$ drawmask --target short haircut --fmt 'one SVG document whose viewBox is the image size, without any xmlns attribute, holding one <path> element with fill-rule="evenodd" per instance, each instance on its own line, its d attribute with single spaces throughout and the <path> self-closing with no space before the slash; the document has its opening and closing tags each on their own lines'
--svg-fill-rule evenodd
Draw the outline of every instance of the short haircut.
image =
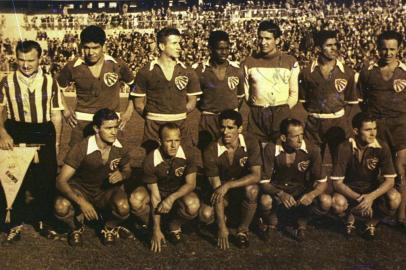
<svg viewBox="0 0 406 270">
<path fill-rule="evenodd" d="M 18 52 L 27 53 L 34 49 L 35 50 L 37 51 L 38 55 L 38 57 L 40 57 L 42 53 L 42 50 L 40 45 L 38 42 L 31 40 L 28 40 L 24 41 L 19 41 L 16 46 L 16 54 L 18 54 Z"/>
<path fill-rule="evenodd" d="M 93 119 L 93 125 L 95 125 L 99 128 L 100 128 L 104 121 L 113 120 L 118 120 L 119 118 L 118 114 L 110 109 L 104 108 L 99 110 L 94 114 Z"/>
<path fill-rule="evenodd" d="M 329 39 L 336 39 L 337 37 L 337 31 L 327 30 L 323 30 L 316 32 L 314 36 L 314 42 L 315 46 L 322 47 L 325 42 Z"/>
<path fill-rule="evenodd" d="M 376 122 L 376 118 L 372 116 L 371 115 L 364 112 L 360 112 L 355 115 L 352 120 L 352 127 L 355 128 L 360 129 L 363 125 L 364 123 L 369 122 Z"/>
<path fill-rule="evenodd" d="M 258 27 L 258 32 L 262 31 L 266 31 L 272 33 L 273 33 L 274 38 L 278 38 L 282 35 L 282 31 L 281 31 L 279 26 L 275 23 L 273 21 L 267 20 L 261 22 Z"/>
<path fill-rule="evenodd" d="M 212 31 L 209 36 L 208 41 L 208 45 L 210 48 L 214 48 L 220 41 L 224 41 L 230 43 L 229 36 L 227 32 L 218 30 L 219 31 Z"/>
<path fill-rule="evenodd" d="M 170 122 L 168 122 L 164 124 L 159 127 L 159 131 L 158 132 L 160 140 L 164 139 L 163 138 L 163 132 L 165 129 L 174 130 L 179 130 L 180 133 L 180 128 L 177 124 Z"/>
<path fill-rule="evenodd" d="M 388 30 L 381 33 L 377 38 L 377 47 L 380 48 L 384 40 L 397 40 L 398 44 L 398 46 L 399 48 L 402 44 L 403 38 L 401 33 L 392 30 Z"/>
<path fill-rule="evenodd" d="M 230 109 L 228 110 L 226 110 L 220 113 L 219 118 L 219 120 L 220 124 L 223 120 L 230 119 L 228 120 L 233 120 L 235 125 L 238 127 L 241 127 L 243 122 L 242 115 L 238 112 L 234 110 Z"/>
<path fill-rule="evenodd" d="M 102 45 L 104 45 L 106 40 L 106 34 L 104 30 L 100 27 L 95 25 L 90 25 L 83 29 L 80 35 L 80 40 L 81 44 L 89 43 L 93 42 Z"/>
<path fill-rule="evenodd" d="M 280 133 L 283 135 L 288 135 L 288 131 L 290 126 L 299 126 L 304 127 L 303 123 L 299 120 L 294 118 L 287 118 L 283 120 L 282 121 L 280 124 Z"/>
<path fill-rule="evenodd" d="M 165 43 L 167 38 L 172 35 L 179 36 L 181 36 L 181 34 L 178 29 L 169 27 L 165 27 L 158 31 L 157 36 L 157 42 L 158 44 L 163 43 Z"/>
</svg>

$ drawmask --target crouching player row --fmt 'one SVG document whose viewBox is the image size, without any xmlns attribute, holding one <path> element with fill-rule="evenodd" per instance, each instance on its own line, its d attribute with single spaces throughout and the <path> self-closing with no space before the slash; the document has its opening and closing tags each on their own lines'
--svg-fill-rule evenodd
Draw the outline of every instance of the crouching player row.
<svg viewBox="0 0 406 270">
<path fill-rule="evenodd" d="M 377 138 L 377 123 L 376 119 L 364 113 L 360 113 L 353 117 L 352 121 L 354 137 L 348 141 L 340 144 L 331 176 L 334 184 L 335 193 L 332 200 L 332 207 L 334 211 L 345 219 L 345 232 L 349 236 L 354 233 L 356 217 L 359 217 L 365 221 L 365 225 L 364 236 L 368 239 L 374 239 L 376 226 L 384 216 L 394 216 L 401 201 L 401 194 L 394 188 L 394 184 L 396 175 L 392 160 L 391 153 L 387 144 Z"/>
</svg>

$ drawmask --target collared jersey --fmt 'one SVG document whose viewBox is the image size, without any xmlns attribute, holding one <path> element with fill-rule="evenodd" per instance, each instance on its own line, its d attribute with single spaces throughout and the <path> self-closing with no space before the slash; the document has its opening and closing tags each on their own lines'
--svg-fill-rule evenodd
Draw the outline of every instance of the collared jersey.
<svg viewBox="0 0 406 270">
<path fill-rule="evenodd" d="M 399 66 L 394 71 L 392 78 L 386 81 L 383 78 L 380 72 L 380 67 L 375 63 L 365 67 L 361 71 L 359 79 L 359 87 L 362 98 L 367 111 L 369 113 L 375 117 L 392 118 L 406 114 L 406 64 L 399 62 Z"/>
<path fill-rule="evenodd" d="M 327 178 L 322 166 L 322 160 L 320 150 L 317 146 L 309 144 L 303 141 L 300 149 L 295 150 L 295 158 L 292 164 L 287 164 L 287 154 L 282 145 L 280 144 L 268 143 L 264 149 L 263 154 L 263 171 L 261 183 L 271 182 L 275 187 L 289 193 L 303 192 L 310 187 L 316 182 L 326 182 Z"/>
<path fill-rule="evenodd" d="M 233 160 L 231 164 L 228 157 L 227 148 L 221 143 L 221 138 L 217 141 L 212 142 L 203 152 L 203 163 L 206 176 L 211 177 L 219 177 L 222 183 L 227 181 L 236 180 L 250 173 L 250 168 L 253 166 L 261 166 L 262 164 L 260 153 L 259 143 L 251 137 L 243 135 L 239 135 L 239 147 L 235 150 Z"/>
<path fill-rule="evenodd" d="M 187 96 L 192 95 L 199 95 L 202 93 L 200 89 L 199 81 L 195 72 L 192 68 L 186 66 L 179 61 L 175 66 L 172 77 L 169 81 L 165 76 L 156 59 L 146 65 L 137 73 L 135 81 L 135 89 L 134 87 L 129 95 L 136 97 L 147 97 L 145 109 L 147 113 L 146 117 L 151 120 L 166 121 L 168 115 L 179 115 L 178 119 L 172 119 L 173 121 L 185 119 L 187 110 L 186 108 L 187 100 Z"/>
<path fill-rule="evenodd" d="M 104 190 L 111 186 L 108 181 L 109 173 L 116 171 L 117 169 L 121 169 L 130 162 L 130 158 L 128 149 L 122 146 L 120 142 L 117 139 L 112 145 L 107 162 L 103 164 L 101 153 L 96 143 L 95 135 L 94 135 L 84 139 L 80 142 L 72 147 L 64 160 L 65 164 L 70 166 L 76 170 L 75 174 L 73 178 L 76 184 L 78 184 L 91 194 L 97 194 L 99 191 Z"/>
<path fill-rule="evenodd" d="M 352 69 L 346 66 L 338 60 L 336 60 L 336 65 L 330 73 L 327 79 L 324 78 L 322 74 L 317 59 L 312 64 L 303 69 L 299 76 L 299 98 L 300 102 L 304 102 L 304 106 L 307 111 L 311 113 L 320 113 L 325 114 L 337 112 L 344 108 L 346 104 L 356 104 L 359 102 L 354 80 L 355 73 Z"/>
<path fill-rule="evenodd" d="M 114 58 L 105 54 L 103 66 L 101 70 L 99 78 L 94 77 L 86 64 L 81 58 L 77 58 L 67 63 L 61 71 L 57 79 L 62 88 L 68 87 L 70 83 L 74 83 L 76 87 L 77 102 L 76 111 L 86 113 L 94 113 L 102 108 L 107 108 L 115 111 L 119 110 L 120 81 L 132 85 L 134 78 L 133 73 L 123 61 L 114 59 Z"/>
<path fill-rule="evenodd" d="M 373 143 L 367 146 L 360 161 L 358 158 L 358 151 L 360 151 L 357 146 L 354 139 L 350 138 L 348 141 L 344 142 L 339 146 L 337 156 L 333 165 L 333 170 L 330 178 L 333 180 L 344 180 L 344 183 L 359 192 L 371 191 L 371 188 L 376 188 L 379 184 L 378 176 L 380 175 L 384 177 L 395 177 L 396 175 L 393 165 L 391 154 L 388 146 L 383 142 L 377 140 Z"/>
<path fill-rule="evenodd" d="M 218 113 L 228 109 L 234 109 L 238 108 L 238 99 L 244 97 L 244 77 L 243 72 L 237 63 L 229 61 L 229 63 L 226 69 L 224 80 L 220 80 L 215 73 L 210 63 L 210 59 L 204 63 L 198 64 L 195 70 L 199 78 L 201 88 L 203 93 L 200 98 L 199 105 L 199 109 L 202 111 L 206 111 L 214 113 Z"/>
<path fill-rule="evenodd" d="M 33 123 L 43 123 L 51 121 L 51 110 L 64 110 L 61 97 L 61 90 L 55 80 L 50 75 L 45 74 L 40 70 L 30 78 L 25 77 L 20 71 L 16 71 L 9 74 L 2 79 L 0 83 L 0 106 L 8 106 L 8 118 L 18 122 Z"/>
<path fill-rule="evenodd" d="M 195 173 L 197 170 L 194 153 L 192 150 L 188 151 L 187 148 L 180 146 L 174 158 L 166 159 L 159 148 L 149 153 L 144 160 L 143 167 L 144 172 L 143 179 L 144 183 L 149 184 L 157 183 L 158 185 L 159 191 L 165 194 L 170 194 L 177 191 L 185 182 L 185 178 L 188 174 Z"/>
<path fill-rule="evenodd" d="M 277 54 L 269 58 L 263 58 L 255 56 L 249 56 L 242 64 L 244 71 L 244 81 L 245 97 L 250 104 L 258 106 L 275 106 L 287 104 L 292 107 L 297 103 L 298 97 L 298 77 L 300 69 L 297 61 L 294 57 L 281 52 L 278 52 Z"/>
</svg>

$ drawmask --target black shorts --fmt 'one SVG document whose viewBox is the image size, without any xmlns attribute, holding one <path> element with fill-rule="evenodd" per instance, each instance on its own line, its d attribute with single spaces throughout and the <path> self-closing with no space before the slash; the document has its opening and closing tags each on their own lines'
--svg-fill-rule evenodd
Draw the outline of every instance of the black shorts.
<svg viewBox="0 0 406 270">
<path fill-rule="evenodd" d="M 378 137 L 386 142 L 390 147 L 392 151 L 398 151 L 406 149 L 406 115 L 395 118 L 383 118 L 377 120 L 378 128 Z"/>
<path fill-rule="evenodd" d="M 199 124 L 199 128 L 198 147 L 202 150 L 206 148 L 210 142 L 211 142 L 217 139 L 221 135 L 219 122 L 217 114 L 210 115 L 206 114 L 201 114 L 201 116 Z"/>
<path fill-rule="evenodd" d="M 285 119 L 290 117 L 291 113 L 290 107 L 286 104 L 284 105 L 268 107 L 250 106 L 250 111 L 248 119 L 248 124 L 247 131 L 255 136 L 259 141 L 263 142 L 267 142 L 271 141 L 276 142 L 280 135 L 279 128 L 280 130 L 280 123 Z"/>
</svg>

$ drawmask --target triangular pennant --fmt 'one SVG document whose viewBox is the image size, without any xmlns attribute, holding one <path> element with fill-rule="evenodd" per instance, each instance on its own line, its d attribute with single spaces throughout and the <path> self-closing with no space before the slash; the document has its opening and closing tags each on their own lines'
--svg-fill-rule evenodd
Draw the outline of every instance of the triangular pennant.
<svg viewBox="0 0 406 270">
<path fill-rule="evenodd" d="M 13 150 L 0 150 L 0 156 L 5 158 L 0 159 L 0 181 L 3 188 L 6 199 L 7 204 L 7 208 L 6 223 L 10 223 L 10 213 L 12 206 L 20 188 L 23 181 L 28 168 L 35 155 L 37 151 L 38 147 L 14 147 Z"/>
</svg>

